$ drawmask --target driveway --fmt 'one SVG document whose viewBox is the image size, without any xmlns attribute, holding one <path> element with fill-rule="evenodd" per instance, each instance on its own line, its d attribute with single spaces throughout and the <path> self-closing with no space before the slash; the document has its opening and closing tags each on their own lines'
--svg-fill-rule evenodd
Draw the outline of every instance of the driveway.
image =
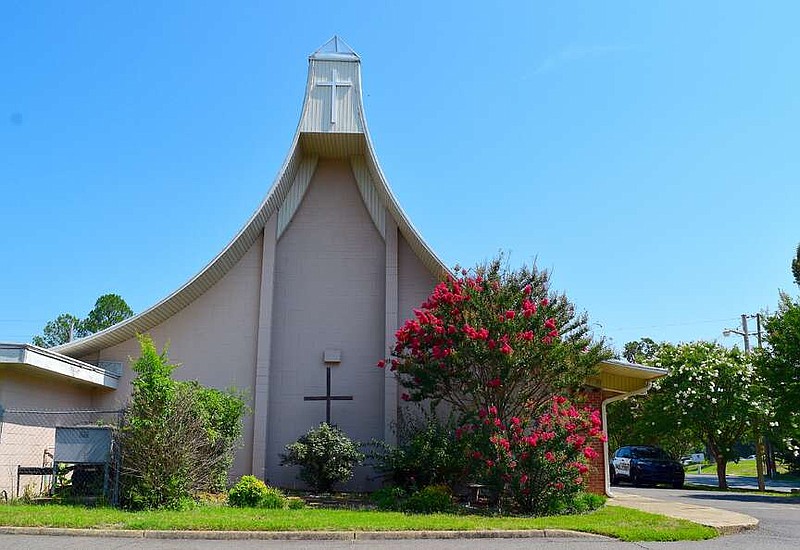
<svg viewBox="0 0 800 550">
<path fill-rule="evenodd" d="M 674 500 L 686 503 L 700 504 L 750 515 L 759 519 L 759 528 L 742 534 L 722 537 L 713 541 L 694 543 L 670 544 L 669 548 L 700 548 L 733 550 L 744 549 L 800 548 L 800 497 L 768 496 L 743 493 L 694 490 L 679 490 L 655 488 L 636 488 L 624 486 L 614 488 L 615 492 L 640 495 L 663 500 Z M 663 543 L 644 543 L 646 548 L 661 548 Z"/>
</svg>

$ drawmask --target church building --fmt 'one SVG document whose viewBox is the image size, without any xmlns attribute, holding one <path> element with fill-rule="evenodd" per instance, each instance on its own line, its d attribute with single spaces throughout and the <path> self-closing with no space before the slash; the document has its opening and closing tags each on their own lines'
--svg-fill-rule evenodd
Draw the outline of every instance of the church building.
<svg viewBox="0 0 800 550">
<path fill-rule="evenodd" d="M 136 334 L 149 333 L 159 348 L 168 342 L 170 361 L 184 365 L 174 375 L 219 388 L 237 387 L 246 391 L 253 412 L 244 419 L 243 445 L 236 455 L 231 478 L 251 473 L 278 486 L 297 487 L 296 469 L 279 466 L 279 452 L 310 428 L 327 419 L 358 441 L 394 440 L 393 428 L 402 402 L 394 374 L 374 366 L 394 343 L 394 333 L 449 271 L 412 224 L 394 196 L 380 166 L 367 126 L 363 105 L 359 56 L 336 36 L 310 56 L 301 117 L 288 154 L 263 202 L 230 243 L 192 279 L 146 311 L 93 335 L 47 350 L 24 344 L 0 344 L 0 408 L 120 408 L 130 397 L 132 374 L 128 360 L 140 354 Z M 664 371 L 610 360 L 602 364 L 597 378 L 587 381 L 587 392 L 598 407 L 613 399 L 644 391 Z M 598 492 L 606 488 L 608 449 L 601 449 L 601 458 L 590 486 Z M 349 489 L 373 489 L 367 468 L 360 468 Z M 4 484 L 3 443 L 0 431 L 0 485 Z"/>
</svg>

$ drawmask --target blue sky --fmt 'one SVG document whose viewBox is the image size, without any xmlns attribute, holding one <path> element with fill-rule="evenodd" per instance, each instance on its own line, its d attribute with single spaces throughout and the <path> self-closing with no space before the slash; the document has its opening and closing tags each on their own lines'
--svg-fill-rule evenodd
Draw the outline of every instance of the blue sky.
<svg viewBox="0 0 800 550">
<path fill-rule="evenodd" d="M 565 291 L 617 347 L 645 335 L 660 340 L 720 339 L 723 328 L 737 325 L 738 315 L 776 306 L 779 288 L 795 292 L 788 265 L 800 238 L 800 154 L 800 70 L 800 4 L 793 2 L 586 2 L 582 3 L 340 2 L 4 2 L 0 8 L 0 161 L 2 265 L 0 272 L 0 341 L 27 341 L 60 312 L 84 316 L 101 293 L 119 292 L 138 313 L 157 302 L 200 270 L 233 236 L 259 205 L 286 155 L 299 116 L 309 53 L 338 33 L 361 55 L 367 119 L 384 170 L 399 200 L 426 239 L 448 264 L 472 265 L 506 250 L 513 265 L 532 261 L 553 271 L 554 288 Z"/>
</svg>

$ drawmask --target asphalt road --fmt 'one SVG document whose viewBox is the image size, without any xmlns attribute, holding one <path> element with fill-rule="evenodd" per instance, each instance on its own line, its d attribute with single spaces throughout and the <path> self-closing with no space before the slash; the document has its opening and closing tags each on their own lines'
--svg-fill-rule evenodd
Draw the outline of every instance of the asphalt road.
<svg viewBox="0 0 800 550">
<path fill-rule="evenodd" d="M 610 540 L 584 539 L 494 539 L 458 540 L 351 541 L 203 541 L 40 536 L 0 535 L 0 549 L 63 550 L 154 550 L 222 549 L 226 550 L 275 549 L 297 550 L 304 549 L 354 549 L 399 550 L 413 549 L 436 550 L 460 550 L 485 549 L 518 550 L 536 548 L 551 550 L 627 550 L 644 549 L 659 550 L 767 550 L 800 548 L 800 498 L 774 497 L 736 493 L 620 487 L 616 491 L 640 494 L 666 500 L 673 499 L 745 513 L 758 518 L 760 522 L 760 529 L 736 535 L 722 537 L 709 541 L 670 543 L 626 543 Z"/>
<path fill-rule="evenodd" d="M 758 489 L 758 481 L 756 477 L 734 476 L 728 476 L 726 477 L 729 488 Z M 800 483 L 778 480 L 773 480 L 766 477 L 765 486 L 767 490 L 782 492 L 791 492 L 792 488 L 800 490 Z M 686 480 L 687 483 L 717 487 L 718 483 L 717 476 L 713 474 L 690 474 L 686 473 Z"/>
</svg>

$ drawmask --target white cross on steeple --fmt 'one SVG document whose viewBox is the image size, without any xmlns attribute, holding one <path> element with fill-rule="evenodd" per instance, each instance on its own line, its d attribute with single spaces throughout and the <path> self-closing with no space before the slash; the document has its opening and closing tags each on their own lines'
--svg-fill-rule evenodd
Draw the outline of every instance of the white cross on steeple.
<svg viewBox="0 0 800 550">
<path fill-rule="evenodd" d="M 348 81 L 338 81 L 337 76 L 336 69 L 332 68 L 332 79 L 329 81 L 321 81 L 316 83 L 317 86 L 329 86 L 331 90 L 331 124 L 337 124 L 336 94 L 337 87 L 347 87 L 352 86 L 352 83 Z"/>
</svg>

